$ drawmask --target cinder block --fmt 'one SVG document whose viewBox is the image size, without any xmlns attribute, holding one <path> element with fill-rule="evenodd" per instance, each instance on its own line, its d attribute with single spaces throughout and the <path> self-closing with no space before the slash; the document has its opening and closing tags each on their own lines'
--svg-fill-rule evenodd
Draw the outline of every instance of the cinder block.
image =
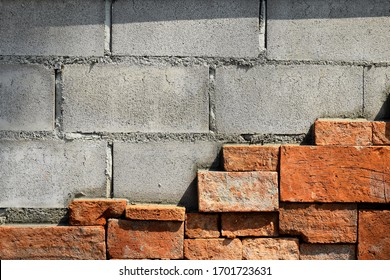
<svg viewBox="0 0 390 280">
<path fill-rule="evenodd" d="M 335 146 L 339 145 L 348 146 L 368 146 L 372 145 L 372 141 L 373 133 L 372 123 L 365 120 L 359 119 L 318 119 L 314 124 L 315 144 L 319 146 Z"/>
<path fill-rule="evenodd" d="M 248 212 L 275 211 L 279 208 L 278 183 L 278 173 L 265 171 L 249 172 L 227 172 L 205 171 L 198 171 L 198 185 L 199 207 L 199 212 Z"/>
<path fill-rule="evenodd" d="M 264 48 L 264 35 L 260 36 L 259 21 L 259 0 L 244 0 L 240 1 L 230 0 L 171 0 L 167 1 L 153 0 L 136 0 L 132 1 L 118 0 L 113 3 L 113 39 L 112 43 L 113 53 L 117 55 L 127 55 L 178 56 L 202 56 L 225 57 L 257 57 L 260 50 Z"/>
<path fill-rule="evenodd" d="M 114 196 L 128 198 L 131 202 L 179 204 L 188 208 L 197 209 L 196 173 L 198 168 L 214 166 L 217 161 L 220 144 L 209 142 L 180 142 L 175 142 L 124 143 L 114 143 Z"/>
<path fill-rule="evenodd" d="M 390 196 L 390 186 L 388 183 L 390 180 L 390 160 L 390 146 L 368 146 L 364 147 L 342 146 L 281 146 L 280 196 L 280 201 L 299 202 L 345 202 L 388 203 Z"/>
<path fill-rule="evenodd" d="M 303 260 L 356 260 L 356 244 L 300 244 L 300 259 Z"/>
<path fill-rule="evenodd" d="M 107 238 L 107 251 L 110 258 L 117 259 L 183 259 L 184 228 L 184 222 L 170 221 L 134 221 L 111 219 L 108 221 Z"/>
<path fill-rule="evenodd" d="M 40 0 L 3 0 L 1 4 L 0 15 L 0 36 L 1 40 L 0 49 L 0 55 L 48 55 L 71 56 L 102 56 L 104 53 L 104 30 L 105 0 L 66 0 L 62 1 Z"/>
<path fill-rule="evenodd" d="M 112 218 L 119 218 L 124 214 L 126 206 L 127 201 L 124 199 L 76 199 L 70 203 L 69 208 L 69 225 L 83 225 L 87 226 L 100 225 L 106 225 L 107 219 Z"/>
<path fill-rule="evenodd" d="M 101 65 L 90 66 L 66 66 L 63 72 L 64 94 L 63 115 L 64 130 L 69 131 L 77 131 L 90 132 L 97 131 L 120 132 L 209 132 L 208 72 L 208 67 L 167 67 L 139 66 Z"/>
<path fill-rule="evenodd" d="M 364 112 L 367 118 L 371 120 L 381 120 L 390 119 L 390 67 L 370 67 L 364 69 Z"/>
<path fill-rule="evenodd" d="M 388 46 L 390 39 L 390 2 L 377 0 L 355 0 L 352 5 L 349 0 L 326 1 L 310 0 L 300 0 L 296 1 L 284 0 L 267 1 L 267 46 L 268 56 L 273 59 L 294 60 L 325 60 L 354 61 L 390 61 L 390 50 Z"/>
<path fill-rule="evenodd" d="M 40 66 L 32 65 L 0 65 L 0 130 L 11 130 L 16 131 L 20 130 L 29 131 L 51 131 L 54 127 L 54 94 L 55 90 L 54 85 L 54 70 L 51 71 Z"/>
<path fill-rule="evenodd" d="M 216 88 L 215 105 L 216 125 L 218 132 L 229 133 L 260 133 L 289 134 L 306 133 L 317 118 L 324 117 L 355 117 L 362 114 L 363 104 L 363 72 L 361 67 L 318 65 L 263 65 L 250 68 L 234 67 L 222 67 L 216 69 Z"/>
<path fill-rule="evenodd" d="M 357 239 L 357 208 L 356 204 L 310 204 L 293 203 L 289 204 L 282 204 L 279 210 L 279 222 L 280 234 L 295 235 L 300 235 L 305 242 L 312 243 L 355 243 Z"/>
<path fill-rule="evenodd" d="M 390 210 L 363 210 L 359 212 L 359 224 L 358 237 L 359 241 L 358 246 L 358 260 L 390 260 Z"/>
<path fill-rule="evenodd" d="M 74 227 L 72 226 L 25 226 L 20 225 L 16 226 L 0 226 L 0 259 L 5 260 L 9 259 L 51 260 L 106 260 L 105 230 L 103 226 Z"/>
<path fill-rule="evenodd" d="M 233 239 L 228 239 L 219 238 L 215 239 L 184 239 L 184 258 L 191 260 L 242 260 L 242 245 L 241 240 L 237 238 Z"/>
<path fill-rule="evenodd" d="M 35 141 L 13 141 L 1 140 L 0 145 L 0 170 L 1 186 L 0 207 L 19 207 L 44 208 L 67 207 L 70 199 L 77 194 L 95 197 L 106 197 L 106 178 L 105 174 L 106 164 L 106 142 L 86 142 L 82 141 L 64 142 L 55 140 Z"/>
<path fill-rule="evenodd" d="M 245 260 L 299 260 L 299 240 L 295 238 L 246 238 L 242 240 L 243 258 Z"/>
</svg>

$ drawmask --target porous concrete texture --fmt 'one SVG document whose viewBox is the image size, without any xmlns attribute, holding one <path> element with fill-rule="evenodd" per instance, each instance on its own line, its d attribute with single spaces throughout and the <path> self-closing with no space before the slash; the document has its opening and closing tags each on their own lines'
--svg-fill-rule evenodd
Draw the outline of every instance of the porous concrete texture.
<svg viewBox="0 0 390 280">
<path fill-rule="evenodd" d="M 259 13 L 260 0 L 200 0 L 196 1 L 190 0 L 170 0 L 166 1 L 154 0 L 118 0 L 113 3 L 112 45 L 113 55 L 128 55 L 177 56 L 201 56 L 224 57 L 257 57 L 261 49 L 264 49 L 264 34 L 260 34 Z"/>
<path fill-rule="evenodd" d="M 49 208 L 64 208 L 75 195 L 84 196 L 104 197 L 106 193 L 106 143 L 102 141 L 77 141 L 67 142 L 51 140 L 41 141 L 11 141 L 1 140 L 0 145 L 0 168 L 1 188 L 0 207 Z"/>
<path fill-rule="evenodd" d="M 121 132 L 209 132 L 208 67 L 167 67 L 111 65 L 79 66 L 65 66 L 63 73 L 63 122 L 65 131 L 76 131 L 91 132 L 98 131 Z"/>
<path fill-rule="evenodd" d="M 216 128 L 218 132 L 227 133 L 269 133 L 282 134 L 307 133 L 317 117 L 356 117 L 362 115 L 363 103 L 363 71 L 362 67 L 344 66 L 314 65 L 261 65 L 253 67 L 237 67 L 233 66 L 217 68 L 215 82 L 215 108 Z"/>
<path fill-rule="evenodd" d="M 390 41 L 390 1 L 386 0 L 340 0 L 321 1 L 315 0 L 280 0 L 276 1 L 267 1 L 267 51 L 269 58 L 285 60 L 321 60 L 390 62 L 390 50 L 388 46 Z"/>
<path fill-rule="evenodd" d="M 196 141 L 198 142 L 187 142 L 171 141 L 173 142 L 125 143 L 118 142 L 114 143 L 113 165 L 114 171 L 114 196 L 119 197 L 128 198 L 130 202 L 160 203 L 169 204 L 178 204 L 193 210 L 197 208 L 196 173 L 199 168 L 213 167 L 218 164 L 218 156 L 220 145 L 217 143 Z"/>
<path fill-rule="evenodd" d="M 5 209 L 0 209 L 0 218 L 3 214 L 4 222 L 7 224 L 24 224 L 28 223 L 47 224 L 66 224 L 68 221 L 68 208 L 7 208 Z"/>
<path fill-rule="evenodd" d="M 364 112 L 367 118 L 371 120 L 379 120 L 390 119 L 390 67 L 366 67 L 364 70 Z"/>
<path fill-rule="evenodd" d="M 54 127 L 54 70 L 50 70 L 38 65 L 27 65 L 5 64 L 0 66 L 0 130 L 18 131 L 22 130 L 27 131 L 51 131 Z"/>
<path fill-rule="evenodd" d="M 1 40 L 0 49 L 0 55 L 48 55 L 71 56 L 102 56 L 104 53 L 104 0 L 65 0 L 61 1 L 43 0 L 1 0 L 0 19 L 0 36 Z"/>
</svg>

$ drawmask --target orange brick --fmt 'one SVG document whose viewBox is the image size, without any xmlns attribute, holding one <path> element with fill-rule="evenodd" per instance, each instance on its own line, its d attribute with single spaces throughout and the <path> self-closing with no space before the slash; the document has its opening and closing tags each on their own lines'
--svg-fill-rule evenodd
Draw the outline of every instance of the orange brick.
<svg viewBox="0 0 390 280">
<path fill-rule="evenodd" d="M 242 245 L 240 239 L 186 239 L 184 242 L 184 255 L 185 259 L 196 260 L 242 260 Z"/>
<path fill-rule="evenodd" d="M 281 205 L 279 216 L 279 230 L 280 234 L 295 235 L 300 235 L 306 243 L 355 243 L 357 238 L 357 205 L 341 204 L 324 204 L 320 205 L 312 204 L 305 204 L 295 203 Z"/>
<path fill-rule="evenodd" d="M 223 148 L 223 163 L 225 171 L 279 171 L 279 157 L 280 145 L 265 146 L 255 145 L 224 145 Z"/>
<path fill-rule="evenodd" d="M 337 119 L 320 119 L 315 122 L 314 126 L 315 138 L 315 144 L 323 146 L 336 145 L 361 146 L 367 146 L 372 145 L 372 123 L 365 120 Z"/>
<path fill-rule="evenodd" d="M 292 238 L 246 238 L 242 240 L 243 248 L 243 259 L 246 260 L 299 260 L 299 243 L 298 239 Z"/>
<path fill-rule="evenodd" d="M 139 220 L 174 221 L 185 221 L 185 208 L 171 205 L 128 205 L 126 208 L 126 219 Z"/>
<path fill-rule="evenodd" d="M 373 144 L 376 145 L 390 145 L 390 122 L 374 122 L 372 123 L 373 129 Z"/>
<path fill-rule="evenodd" d="M 298 202 L 367 202 L 386 203 L 390 201 L 390 147 L 383 146 L 359 147 L 327 146 L 281 146 L 280 196 L 281 201 Z"/>
<path fill-rule="evenodd" d="M 358 259 L 367 260 L 390 260 L 390 210 L 368 210 L 366 211 L 359 211 L 359 230 L 358 237 L 359 241 L 358 246 Z"/>
<path fill-rule="evenodd" d="M 75 226 L 13 226 L 9 225 L 0 227 L 0 259 L 51 260 L 81 260 L 106 259 L 105 231 L 103 226 L 74 227 Z"/>
<path fill-rule="evenodd" d="M 218 224 L 219 217 L 218 214 L 210 214 L 194 213 L 190 213 L 186 215 L 185 228 L 185 236 L 188 238 L 218 238 L 220 235 Z"/>
<path fill-rule="evenodd" d="M 352 260 L 356 259 L 356 253 L 355 244 L 300 244 L 300 259 L 303 260 Z"/>
<path fill-rule="evenodd" d="M 105 225 L 108 218 L 119 218 L 124 212 L 126 205 L 127 201 L 123 199 L 76 199 L 70 203 L 69 208 L 69 221 L 70 225 Z"/>
<path fill-rule="evenodd" d="M 108 252 L 109 258 L 120 259 L 181 259 L 183 256 L 184 222 L 168 221 L 148 221 L 126 220 L 110 219 L 108 223 L 107 242 Z"/>
<path fill-rule="evenodd" d="M 223 213 L 221 217 L 222 225 L 222 236 L 225 236 L 229 238 L 233 238 L 237 236 L 278 236 L 278 213 Z"/>
<path fill-rule="evenodd" d="M 198 171 L 198 186 L 199 208 L 199 212 L 237 212 L 274 211 L 278 209 L 278 174 L 275 172 L 258 171 L 254 172 L 226 172 Z"/>
</svg>

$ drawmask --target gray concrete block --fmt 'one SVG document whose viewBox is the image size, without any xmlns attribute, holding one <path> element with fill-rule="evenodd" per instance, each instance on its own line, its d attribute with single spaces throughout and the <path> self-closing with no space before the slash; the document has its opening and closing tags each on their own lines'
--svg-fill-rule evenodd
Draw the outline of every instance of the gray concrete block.
<svg viewBox="0 0 390 280">
<path fill-rule="evenodd" d="M 54 105 L 55 85 L 54 70 L 48 70 L 41 66 L 23 65 L 0 65 L 0 130 L 8 130 L 17 131 L 21 130 L 28 131 L 48 131 L 54 129 Z"/>
<path fill-rule="evenodd" d="M 0 207 L 48 208 L 60 208 L 67 207 L 69 202 L 76 194 L 97 197 L 105 197 L 106 193 L 106 142 L 80 141 L 65 142 L 55 140 L 37 141 L 13 141 L 1 140 L 0 145 Z"/>
<path fill-rule="evenodd" d="M 179 204 L 192 209 L 196 209 L 198 199 L 196 185 L 196 173 L 198 169 L 213 166 L 217 166 L 219 163 L 218 152 L 219 154 L 220 144 L 209 142 L 151 142 L 147 143 L 114 143 L 114 196 L 128 198 L 130 202 L 159 203 Z"/>
<path fill-rule="evenodd" d="M 273 59 L 294 60 L 325 60 L 354 61 L 390 61 L 390 0 L 358 0 L 354 1 L 342 0 L 321 1 L 317 0 L 279 0 L 277 1 L 267 1 L 267 52 L 269 57 Z"/>
<path fill-rule="evenodd" d="M 2 0 L 0 6 L 0 36 L 1 40 L 0 49 L 0 55 L 49 55 L 72 56 L 102 56 L 104 53 L 104 23 L 105 7 L 104 0 L 65 0 L 61 1 L 45 0 Z"/>
<path fill-rule="evenodd" d="M 117 55 L 142 55 L 165 56 L 201 56 L 224 57 L 257 57 L 260 50 L 264 48 L 264 37 L 260 35 L 259 18 L 259 0 L 244 0 L 240 1 L 234 0 L 169 0 L 165 1 L 155 0 L 116 0 L 113 5 L 113 22 L 112 45 L 113 53 Z"/>
<path fill-rule="evenodd" d="M 65 131 L 81 131 L 86 132 L 97 131 L 120 132 L 209 132 L 208 67 L 165 67 L 145 66 L 97 65 L 92 67 L 82 66 L 66 66 L 63 73 L 63 94 L 64 98 L 63 111 L 63 122 Z"/>
<path fill-rule="evenodd" d="M 367 119 L 372 120 L 390 120 L 390 67 L 372 67 L 364 69 L 364 112 Z"/>
<path fill-rule="evenodd" d="M 241 67 L 227 67 L 217 68 L 216 73 L 215 111 L 217 132 L 226 133 L 259 133 L 288 134 L 307 133 L 317 117 L 356 117 L 362 115 L 363 103 L 363 72 L 361 67 L 309 65 L 265 65 L 246 69 Z"/>
</svg>

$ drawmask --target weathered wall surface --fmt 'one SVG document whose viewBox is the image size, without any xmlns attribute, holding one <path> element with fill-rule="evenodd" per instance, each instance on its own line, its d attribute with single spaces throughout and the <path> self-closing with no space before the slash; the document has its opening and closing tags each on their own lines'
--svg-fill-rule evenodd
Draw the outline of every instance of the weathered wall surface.
<svg viewBox="0 0 390 280">
<path fill-rule="evenodd" d="M 13 208 L 24 208 L 25 221 L 36 220 L 28 215 L 34 207 L 44 212 L 43 221 L 52 221 L 73 197 L 123 197 L 132 202 L 172 203 L 192 208 L 197 206 L 196 175 L 197 168 L 218 168 L 220 146 L 225 143 L 298 143 L 311 141 L 309 130 L 315 119 L 322 117 L 364 117 L 377 120 L 389 118 L 390 68 L 390 2 L 386 0 L 353 1 L 343 0 L 316 1 L 258 0 L 167 1 L 95 0 L 1 0 L 0 9 L 0 208 L 6 208 L 0 214 L 22 221 Z M 53 208 L 53 218 L 49 213 L 48 208 Z"/>
</svg>

